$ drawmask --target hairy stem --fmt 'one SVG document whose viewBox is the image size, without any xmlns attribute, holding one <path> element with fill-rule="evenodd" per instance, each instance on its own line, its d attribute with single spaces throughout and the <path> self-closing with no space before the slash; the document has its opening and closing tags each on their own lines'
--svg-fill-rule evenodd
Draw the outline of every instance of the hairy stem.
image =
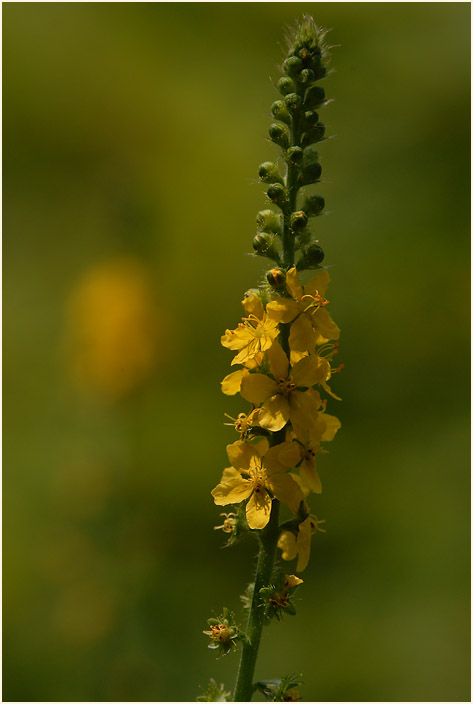
<svg viewBox="0 0 473 704">
<path fill-rule="evenodd" d="M 263 612 L 260 607 L 261 601 L 259 590 L 270 583 L 274 562 L 278 537 L 279 500 L 273 499 L 270 521 L 262 531 L 259 539 L 260 543 L 253 595 L 247 629 L 247 640 L 244 642 L 235 691 L 234 702 L 251 701 L 253 690 L 253 678 L 264 620 Z"/>
</svg>

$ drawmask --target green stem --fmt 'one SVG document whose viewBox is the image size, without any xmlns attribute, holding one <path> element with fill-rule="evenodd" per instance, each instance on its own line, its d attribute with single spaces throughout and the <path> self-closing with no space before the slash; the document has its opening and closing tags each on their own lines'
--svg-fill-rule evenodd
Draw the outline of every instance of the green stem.
<svg viewBox="0 0 473 704">
<path fill-rule="evenodd" d="M 298 167 L 289 163 L 287 170 L 286 186 L 289 205 L 288 211 L 285 215 L 284 220 L 283 243 L 283 255 L 284 265 L 288 268 L 293 267 L 294 261 L 295 239 L 290 227 L 290 215 L 297 210 L 297 194 L 299 189 L 297 181 L 298 173 Z M 300 138 L 299 121 L 295 115 L 292 120 L 292 125 L 290 133 L 290 138 L 291 146 L 298 145 Z"/>
<path fill-rule="evenodd" d="M 260 607 L 261 601 L 259 590 L 270 583 L 274 562 L 278 537 L 279 500 L 273 499 L 270 520 L 266 527 L 261 532 L 257 568 L 255 577 L 254 590 L 246 634 L 247 638 L 243 645 L 242 653 L 235 691 L 234 702 L 251 701 L 253 690 L 253 678 L 264 620 L 263 612 Z"/>
</svg>

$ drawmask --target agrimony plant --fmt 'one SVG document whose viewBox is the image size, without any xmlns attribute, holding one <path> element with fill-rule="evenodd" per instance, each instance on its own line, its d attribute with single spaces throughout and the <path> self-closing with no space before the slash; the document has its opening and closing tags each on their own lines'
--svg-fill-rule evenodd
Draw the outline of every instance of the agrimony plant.
<svg viewBox="0 0 473 704">
<path fill-rule="evenodd" d="M 269 138 L 282 149 L 280 159 L 259 165 L 259 179 L 266 184 L 270 206 L 257 214 L 257 231 L 253 240 L 254 254 L 274 262 L 262 283 L 245 293 L 243 301 L 244 315 L 235 329 L 227 329 L 220 342 L 235 354 L 231 364 L 237 368 L 222 380 L 222 393 L 229 395 L 239 394 L 247 407 L 235 418 L 228 417 L 239 437 L 226 447 L 230 466 L 224 470 L 220 481 L 212 492 L 215 504 L 226 508 L 219 526 L 232 545 L 249 534 L 258 540 L 257 572 L 242 599 L 248 613 L 246 628 L 242 631 L 227 608 L 221 617 L 209 619 L 209 647 L 225 655 L 241 645 L 241 659 L 232 701 L 249 701 L 257 690 L 269 701 L 298 701 L 299 676 L 290 675 L 254 683 L 254 672 L 263 626 L 295 612 L 294 595 L 304 580 L 274 566 L 278 548 L 284 561 L 298 560 L 293 571 L 301 573 L 308 564 L 313 533 L 324 530 L 307 503 L 308 495 L 323 491 L 317 468 L 317 456 L 326 452 L 324 443 L 332 440 L 340 427 L 340 420 L 326 412 L 327 396 L 339 400 L 328 383 L 342 367 L 334 368 L 333 359 L 338 352 L 340 331 L 329 312 L 326 294 L 331 277 L 323 265 L 324 253 L 318 241 L 313 239 L 309 224 L 324 211 L 324 198 L 309 187 L 320 182 L 322 170 L 316 145 L 325 139 L 325 128 L 317 112 L 327 103 L 324 89 L 318 84 L 328 74 L 328 49 L 325 43 L 326 31 L 318 27 L 311 17 L 304 17 L 288 35 L 288 48 L 277 87 L 281 97 L 270 107 L 275 121 L 269 126 Z M 229 701 L 231 695 L 213 681 L 200 701 Z"/>
</svg>

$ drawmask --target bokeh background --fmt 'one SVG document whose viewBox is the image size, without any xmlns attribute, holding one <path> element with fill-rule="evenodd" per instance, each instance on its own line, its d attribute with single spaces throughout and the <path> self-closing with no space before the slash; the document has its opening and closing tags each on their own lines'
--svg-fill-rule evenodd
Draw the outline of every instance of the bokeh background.
<svg viewBox="0 0 473 704">
<path fill-rule="evenodd" d="M 239 321 L 241 296 L 265 272 L 265 261 L 249 256 L 257 209 L 264 207 L 264 188 L 256 182 L 257 165 L 278 153 L 265 139 L 283 45 L 283 27 L 305 11 L 331 31 L 335 71 L 326 82 L 326 92 L 336 99 L 322 114 L 332 139 L 321 144 L 325 182 L 319 187 L 331 214 L 314 222 L 332 272 L 331 311 L 343 331 L 340 359 L 346 367 L 333 386 L 344 402 L 330 401 L 329 410 L 340 417 L 344 426 L 320 464 L 325 494 L 312 499 L 312 509 L 327 522 L 327 534 L 315 536 L 297 615 L 265 631 L 256 677 L 267 678 L 303 672 L 306 701 L 469 701 L 469 3 L 10 3 L 3 6 L 4 63 L 4 672 L 4 700 L 192 701 L 212 676 L 232 689 L 238 657 L 233 655 L 216 662 L 202 633 L 207 617 L 225 605 L 236 611 L 253 564 L 253 543 L 222 551 L 223 536 L 213 530 L 219 516 L 209 494 L 226 462 L 225 445 L 235 439 L 222 416 L 242 410 L 237 401 L 220 395 L 219 381 L 229 370 L 231 355 L 218 344 L 221 331 Z"/>
</svg>

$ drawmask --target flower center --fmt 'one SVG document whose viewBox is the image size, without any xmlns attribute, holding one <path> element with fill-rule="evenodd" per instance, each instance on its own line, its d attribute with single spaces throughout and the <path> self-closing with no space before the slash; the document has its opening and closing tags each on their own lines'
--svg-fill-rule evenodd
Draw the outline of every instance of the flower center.
<svg viewBox="0 0 473 704">
<path fill-rule="evenodd" d="M 214 640 L 223 643 L 228 641 L 230 637 L 230 632 L 228 626 L 220 624 L 210 626 L 211 632 L 210 638 Z"/>
<path fill-rule="evenodd" d="M 296 388 L 296 384 L 290 379 L 286 379 L 280 378 L 277 383 L 277 393 L 281 394 L 287 397 L 291 394 L 292 391 Z"/>
<path fill-rule="evenodd" d="M 321 307 L 328 305 L 329 301 L 317 292 L 313 295 L 305 294 L 301 297 L 300 302 L 303 308 L 304 312 L 309 313 L 313 313 L 317 311 Z"/>
<path fill-rule="evenodd" d="M 249 468 L 249 473 L 250 479 L 252 483 L 254 492 L 259 493 L 265 489 L 265 477 L 264 472 L 261 466 L 257 466 Z"/>
</svg>

